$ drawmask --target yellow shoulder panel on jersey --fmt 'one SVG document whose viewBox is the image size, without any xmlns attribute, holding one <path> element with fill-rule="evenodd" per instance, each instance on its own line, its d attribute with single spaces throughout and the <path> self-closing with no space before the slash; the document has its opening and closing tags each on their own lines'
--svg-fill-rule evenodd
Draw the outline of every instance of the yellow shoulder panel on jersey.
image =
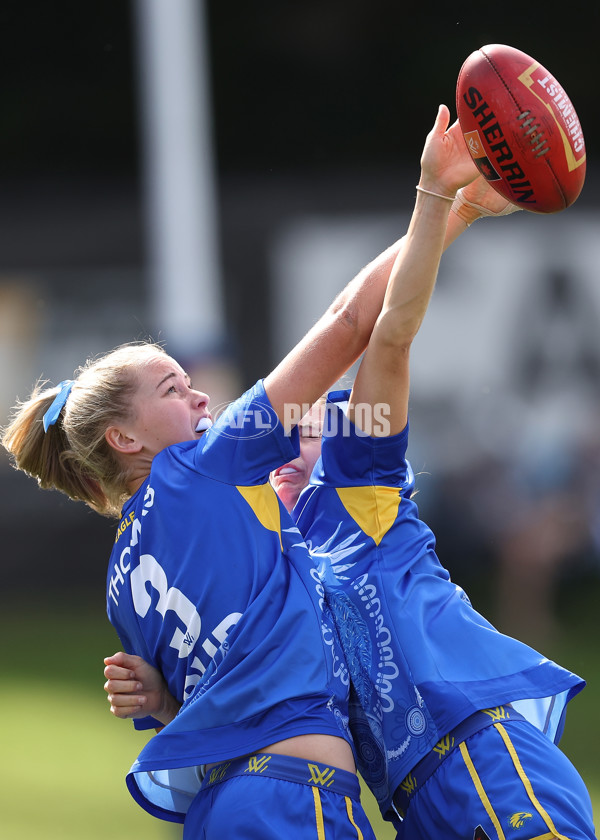
<svg viewBox="0 0 600 840">
<path fill-rule="evenodd" d="M 363 486 L 357 487 L 337 488 L 337 492 L 345 508 L 364 533 L 371 537 L 378 546 L 396 519 L 400 502 L 400 494 L 398 488 L 381 486 Z"/>
<path fill-rule="evenodd" d="M 250 506 L 263 527 L 278 534 L 281 547 L 283 548 L 281 534 L 281 525 L 280 512 L 278 500 L 272 486 L 268 483 L 256 486 L 237 486 L 237 489 Z"/>
</svg>

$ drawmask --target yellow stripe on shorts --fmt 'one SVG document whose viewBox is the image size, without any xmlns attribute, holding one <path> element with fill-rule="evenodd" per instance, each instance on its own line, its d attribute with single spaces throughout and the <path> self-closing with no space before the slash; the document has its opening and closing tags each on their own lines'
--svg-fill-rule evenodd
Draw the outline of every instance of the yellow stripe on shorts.
<svg viewBox="0 0 600 840">
<path fill-rule="evenodd" d="M 315 806 L 315 816 L 318 840 L 325 840 L 325 832 L 322 806 L 319 788 L 312 786 L 313 797 Z M 356 831 L 357 840 L 364 840 L 364 836 L 360 828 L 356 823 L 353 816 L 352 800 L 346 796 L 344 797 L 347 815 L 350 822 Z"/>
<path fill-rule="evenodd" d="M 565 836 L 558 833 L 550 816 L 538 801 L 535 795 L 530 781 L 524 771 L 516 751 L 505 728 L 501 723 L 493 724 L 501 736 L 510 755 L 518 775 L 527 793 L 530 800 L 548 828 L 551 836 L 560 840 L 569 840 Z"/>
<path fill-rule="evenodd" d="M 322 805 L 319 788 L 312 786 L 312 789 L 315 806 L 315 812 L 317 835 L 318 840 L 325 840 L 325 834 Z"/>
<path fill-rule="evenodd" d="M 481 781 L 472 761 L 465 742 L 464 741 L 459 744 L 459 748 L 474 785 L 485 809 L 497 832 L 498 840 L 505 840 L 505 836 L 502 829 L 500 822 L 494 810 L 484 789 Z"/>
<path fill-rule="evenodd" d="M 345 797 L 346 808 L 348 817 L 351 823 L 356 830 L 357 834 L 357 840 L 363 840 L 363 836 L 362 832 L 354 820 L 353 815 L 352 805 L 352 801 L 349 797 Z"/>
</svg>

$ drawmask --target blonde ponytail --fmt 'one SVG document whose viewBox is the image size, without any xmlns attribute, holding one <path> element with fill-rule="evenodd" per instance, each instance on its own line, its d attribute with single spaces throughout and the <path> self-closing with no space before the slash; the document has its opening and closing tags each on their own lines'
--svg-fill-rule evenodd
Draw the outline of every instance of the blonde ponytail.
<svg viewBox="0 0 600 840">
<path fill-rule="evenodd" d="M 89 360 L 78 370 L 70 392 L 56 422 L 44 431 L 43 419 L 59 392 L 59 387 L 45 387 L 47 383 L 39 380 L 28 400 L 18 403 L 6 428 L 2 430 L 0 441 L 10 454 L 15 467 L 35 478 L 42 489 L 57 489 L 73 499 L 82 501 L 103 515 L 119 517 L 122 506 L 128 495 L 127 484 L 129 476 L 104 438 L 108 426 L 131 416 L 131 399 L 138 386 L 138 370 L 166 354 L 162 346 L 152 343 L 142 342 L 124 345 L 97 359 Z"/>
</svg>

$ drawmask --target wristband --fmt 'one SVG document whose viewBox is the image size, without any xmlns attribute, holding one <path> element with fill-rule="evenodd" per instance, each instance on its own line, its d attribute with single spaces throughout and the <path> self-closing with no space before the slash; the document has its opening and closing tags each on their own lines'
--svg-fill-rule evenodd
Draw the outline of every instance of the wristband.
<svg viewBox="0 0 600 840">
<path fill-rule="evenodd" d="M 452 202 L 455 200 L 455 196 L 449 196 L 437 193 L 426 189 L 418 185 L 416 187 L 417 191 L 439 198 Z"/>
</svg>

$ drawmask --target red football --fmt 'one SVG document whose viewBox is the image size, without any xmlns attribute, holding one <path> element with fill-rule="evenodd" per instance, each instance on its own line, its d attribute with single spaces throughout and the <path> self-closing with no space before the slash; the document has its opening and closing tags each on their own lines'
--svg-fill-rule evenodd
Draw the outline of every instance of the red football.
<svg viewBox="0 0 600 840">
<path fill-rule="evenodd" d="M 457 83 L 457 110 L 459 123 L 469 150 L 481 173 L 497 191 L 520 208 L 539 213 L 555 213 L 568 207 L 576 200 L 583 186 L 586 169 L 585 145 L 580 123 L 572 103 L 555 77 L 534 59 L 517 49 L 501 44 L 483 46 L 467 58 L 460 71 Z"/>
</svg>

